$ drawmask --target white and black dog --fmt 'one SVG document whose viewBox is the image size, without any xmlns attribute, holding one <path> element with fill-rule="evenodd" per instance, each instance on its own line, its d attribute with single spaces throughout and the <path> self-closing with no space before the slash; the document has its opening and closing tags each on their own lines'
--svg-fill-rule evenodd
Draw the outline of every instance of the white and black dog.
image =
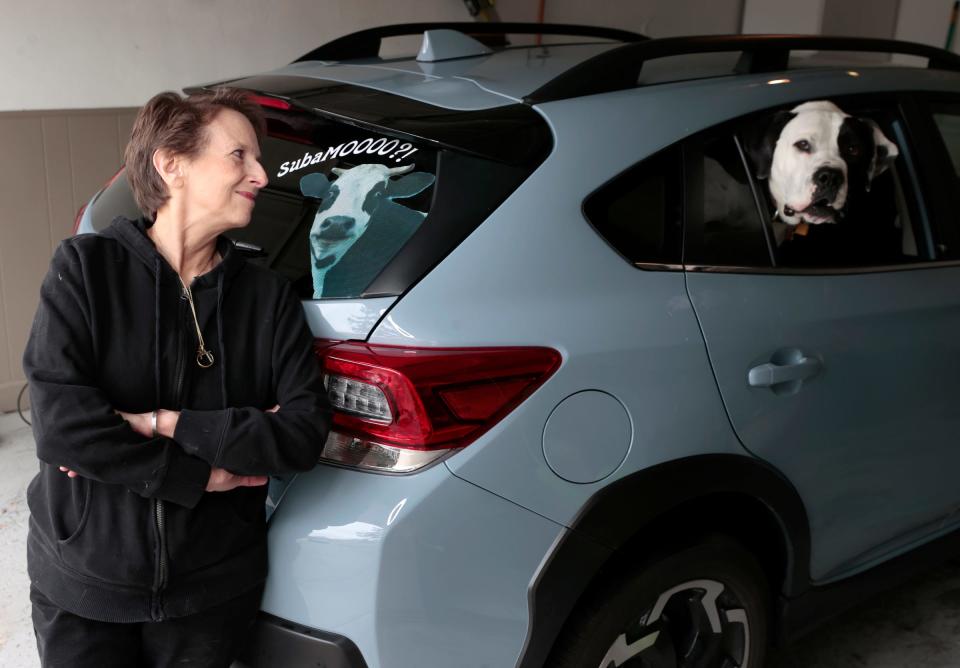
<svg viewBox="0 0 960 668">
<path fill-rule="evenodd" d="M 897 146 L 887 138 L 874 120 L 850 116 L 831 101 L 820 100 L 806 102 L 788 111 L 777 112 L 747 138 L 746 149 L 759 179 L 767 179 L 770 194 L 776 207 L 776 218 L 787 225 L 837 223 L 845 218 L 851 198 L 868 191 L 874 179 L 889 168 L 899 153 Z"/>
</svg>

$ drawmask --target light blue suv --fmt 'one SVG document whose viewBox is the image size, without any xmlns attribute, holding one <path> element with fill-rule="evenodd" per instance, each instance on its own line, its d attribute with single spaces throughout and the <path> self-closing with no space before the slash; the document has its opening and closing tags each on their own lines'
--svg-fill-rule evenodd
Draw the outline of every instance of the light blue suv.
<svg viewBox="0 0 960 668">
<path fill-rule="evenodd" d="M 624 31 L 578 26 L 503 24 L 428 24 L 385 27 L 345 36 L 276 71 L 216 84 L 251 90 L 269 118 L 262 158 L 271 183 L 260 195 L 252 224 L 232 238 L 250 257 L 288 276 L 301 294 L 337 417 L 320 465 L 309 473 L 272 482 L 269 509 L 270 570 L 258 630 L 241 665 L 327 668 L 760 667 L 769 642 L 786 642 L 869 592 L 958 549 L 960 433 L 960 56 L 920 45 L 878 40 L 750 36 L 650 39 Z M 101 230 L 115 214 L 137 214 L 123 178 L 91 199 L 78 231 Z M 417 34 L 424 40 L 417 57 L 380 58 L 381 38 Z"/>
</svg>

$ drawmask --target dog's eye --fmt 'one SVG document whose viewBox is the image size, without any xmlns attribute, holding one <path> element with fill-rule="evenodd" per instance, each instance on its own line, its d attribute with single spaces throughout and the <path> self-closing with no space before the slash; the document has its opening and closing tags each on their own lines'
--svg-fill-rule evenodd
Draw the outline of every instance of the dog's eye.
<svg viewBox="0 0 960 668">
<path fill-rule="evenodd" d="M 806 140 L 798 140 L 794 145 L 799 151 L 807 153 L 811 152 L 811 147 L 810 143 Z"/>
<path fill-rule="evenodd" d="M 848 145 L 846 148 L 846 153 L 851 156 L 855 157 L 860 155 L 860 147 L 853 145 Z"/>
</svg>

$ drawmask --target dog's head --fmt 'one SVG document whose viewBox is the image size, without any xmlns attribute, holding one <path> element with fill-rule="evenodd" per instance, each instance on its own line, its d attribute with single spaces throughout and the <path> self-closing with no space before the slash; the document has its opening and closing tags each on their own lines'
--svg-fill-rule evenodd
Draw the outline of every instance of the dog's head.
<svg viewBox="0 0 960 668">
<path fill-rule="evenodd" d="M 775 202 L 779 219 L 789 225 L 835 223 L 842 218 L 851 192 L 869 190 L 872 180 L 891 165 L 899 153 L 897 146 L 888 139 L 874 121 L 850 116 L 830 101 L 812 101 L 773 115 L 746 140 L 746 147 L 759 179 L 769 179 L 769 191 Z"/>
</svg>

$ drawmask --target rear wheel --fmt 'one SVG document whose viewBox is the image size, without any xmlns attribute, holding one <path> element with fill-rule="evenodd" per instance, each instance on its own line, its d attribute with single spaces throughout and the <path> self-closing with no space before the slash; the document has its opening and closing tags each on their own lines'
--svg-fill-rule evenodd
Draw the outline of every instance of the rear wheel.
<svg viewBox="0 0 960 668">
<path fill-rule="evenodd" d="M 767 633 L 768 598 L 765 574 L 751 554 L 731 540 L 717 536 L 652 562 L 623 570 L 607 579 L 590 594 L 567 624 L 547 665 L 559 668 L 759 668 L 763 665 Z"/>
</svg>

